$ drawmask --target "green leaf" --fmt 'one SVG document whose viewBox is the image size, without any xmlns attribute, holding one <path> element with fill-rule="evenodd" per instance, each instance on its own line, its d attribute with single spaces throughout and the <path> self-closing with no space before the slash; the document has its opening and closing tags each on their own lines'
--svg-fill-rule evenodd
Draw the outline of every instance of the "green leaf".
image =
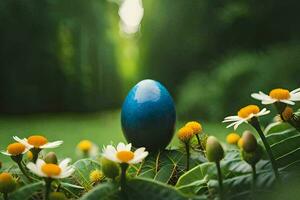
<svg viewBox="0 0 300 200">
<path fill-rule="evenodd" d="M 204 163 L 195 167 L 184 174 L 180 177 L 176 185 L 176 187 L 179 187 L 192 183 L 192 182 L 204 179 L 207 175 L 208 169 L 215 166 L 214 163 Z"/>
<path fill-rule="evenodd" d="M 35 195 L 37 195 L 37 192 L 43 189 L 43 182 L 35 182 L 37 183 L 32 183 L 24 186 L 18 189 L 14 192 L 9 195 L 9 199 L 12 200 L 22 200 L 29 199 Z"/>
<path fill-rule="evenodd" d="M 181 200 L 185 200 L 188 198 L 185 196 L 174 188 L 174 187 L 163 184 L 162 183 L 147 179 L 137 178 L 129 181 L 128 180 L 128 185 L 126 191 L 127 196 L 129 200 L 143 199 L 160 200 L 164 199 Z"/>
<path fill-rule="evenodd" d="M 110 182 L 105 182 L 107 183 L 102 183 L 97 186 L 84 195 L 82 196 L 81 200 L 100 200 L 98 199 L 105 200 L 117 200 L 122 199 L 119 193 L 118 186 Z"/>
<path fill-rule="evenodd" d="M 92 184 L 89 179 L 89 176 L 92 171 L 98 169 L 100 169 L 100 164 L 97 162 L 93 160 L 89 159 L 81 159 L 74 163 L 75 171 L 72 177 L 75 181 L 75 182 L 83 187 L 87 191 L 93 188 Z"/>
<path fill-rule="evenodd" d="M 137 176 L 145 178 L 153 179 L 160 182 L 165 183 L 175 184 L 179 176 L 183 174 L 185 170 L 186 157 L 184 153 L 178 150 L 166 150 L 153 154 L 149 155 L 144 162 L 137 166 L 129 168 L 129 173 L 133 176 Z M 193 168 L 199 162 L 192 159 L 191 158 L 190 163 Z"/>
<path fill-rule="evenodd" d="M 270 134 L 282 132 L 290 129 L 294 129 L 287 123 L 281 122 L 276 122 L 269 124 L 265 129 L 265 131 L 264 131 L 266 135 L 270 135 Z"/>
<path fill-rule="evenodd" d="M 131 200 L 144 199 L 159 200 L 164 199 L 181 200 L 185 200 L 188 198 L 179 192 L 173 187 L 152 180 L 141 178 L 136 178 L 134 179 L 128 180 L 126 188 L 124 194 L 118 189 L 118 185 L 114 183 L 110 182 L 100 184 L 96 187 L 84 195 L 81 199 L 84 200 L 99 200 L 100 198 L 104 200 Z"/>
</svg>

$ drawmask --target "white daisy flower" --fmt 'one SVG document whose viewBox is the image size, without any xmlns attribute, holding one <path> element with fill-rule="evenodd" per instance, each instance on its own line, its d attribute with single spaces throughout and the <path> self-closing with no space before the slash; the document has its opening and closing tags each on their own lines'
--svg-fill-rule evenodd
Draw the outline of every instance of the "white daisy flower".
<svg viewBox="0 0 300 200">
<path fill-rule="evenodd" d="M 102 154 L 105 158 L 110 160 L 114 162 L 121 163 L 136 164 L 142 162 L 142 161 L 148 154 L 144 147 L 143 147 L 136 149 L 133 153 L 131 150 L 132 145 L 130 143 L 126 145 L 124 143 L 120 142 L 117 146 L 117 148 L 116 148 L 111 145 L 106 146 L 108 147 L 103 148 L 103 152 Z"/>
<path fill-rule="evenodd" d="M 58 147 L 59 146 L 64 142 L 62 141 L 48 142 L 48 139 L 43 136 L 38 135 L 34 135 L 27 138 L 21 139 L 19 137 L 15 136 L 13 136 L 13 139 L 20 143 L 21 143 L 27 147 L 29 149 L 35 148 L 39 149 L 54 148 Z"/>
<path fill-rule="evenodd" d="M 241 108 L 238 112 L 236 116 L 229 116 L 225 118 L 222 122 L 228 122 L 232 123 L 230 124 L 225 128 L 228 128 L 234 126 L 234 130 L 236 130 L 239 125 L 245 122 L 246 123 L 248 123 L 251 118 L 255 117 L 259 117 L 267 114 L 271 112 L 265 108 L 264 107 L 261 111 L 258 106 L 254 105 L 248 105 L 248 106 Z"/>
<path fill-rule="evenodd" d="M 254 93 L 250 96 L 262 102 L 262 104 L 272 104 L 276 102 L 281 102 L 286 104 L 293 105 L 295 104 L 295 101 L 300 101 L 300 88 L 298 88 L 290 92 L 288 90 L 280 88 L 278 88 L 270 91 L 269 95 L 266 94 L 260 91 L 259 93 Z"/>
<path fill-rule="evenodd" d="M 41 177 L 43 177 L 55 179 L 60 179 L 68 177 L 75 171 L 74 167 L 70 165 L 67 164 L 69 164 L 71 160 L 70 158 L 67 158 L 63 160 L 58 164 L 48 163 L 47 164 L 44 160 L 40 159 L 37 160 L 36 164 L 32 162 L 31 162 L 27 164 L 27 168 L 33 173 Z"/>
<path fill-rule="evenodd" d="M 7 146 L 7 150 L 6 151 L 2 151 L 1 153 L 8 156 L 17 156 L 22 155 L 28 152 L 29 150 L 24 144 L 17 142 L 13 143 L 12 143 Z"/>
</svg>

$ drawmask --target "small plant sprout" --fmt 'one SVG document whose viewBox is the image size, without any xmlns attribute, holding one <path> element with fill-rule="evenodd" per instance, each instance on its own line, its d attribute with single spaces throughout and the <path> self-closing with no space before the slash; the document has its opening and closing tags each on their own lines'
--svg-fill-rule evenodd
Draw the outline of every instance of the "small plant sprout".
<svg viewBox="0 0 300 200">
<path fill-rule="evenodd" d="M 218 174 L 219 190 L 221 200 L 222 198 L 223 200 L 223 185 L 222 174 L 221 169 L 220 162 L 224 157 L 224 152 L 223 148 L 218 140 L 213 136 L 209 136 L 207 140 L 206 147 L 206 155 L 209 162 L 215 162 Z"/>
<path fill-rule="evenodd" d="M 190 170 L 189 169 L 190 152 L 190 141 L 194 135 L 194 131 L 191 127 L 187 126 L 185 126 L 178 130 L 178 131 L 177 135 L 180 141 L 185 145 L 186 157 L 186 171 Z"/>
<path fill-rule="evenodd" d="M 279 174 L 277 165 L 271 149 L 269 144 L 260 126 L 260 124 L 258 118 L 259 117 L 267 114 L 271 111 L 264 109 L 260 110 L 258 106 L 254 105 L 249 105 L 247 106 L 242 108 L 238 111 L 238 115 L 236 116 L 230 116 L 225 118 L 223 122 L 230 122 L 232 123 L 226 127 L 228 128 L 234 125 L 234 129 L 235 129 L 241 124 L 245 122 L 250 124 L 255 128 L 259 135 L 265 147 L 267 153 L 270 159 L 270 160 L 276 179 L 279 180 Z"/>
<path fill-rule="evenodd" d="M 7 150 L 5 151 L 0 152 L 5 155 L 10 156 L 13 161 L 16 162 L 19 168 L 26 178 L 30 181 L 31 181 L 31 179 L 24 168 L 22 161 L 23 157 L 23 155 L 27 153 L 29 151 L 27 147 L 24 144 L 17 142 L 13 143 L 12 143 L 7 146 Z"/>
<path fill-rule="evenodd" d="M 199 134 L 201 134 L 203 130 L 202 127 L 202 125 L 198 122 L 195 121 L 191 121 L 185 124 L 187 125 L 184 125 L 193 129 L 193 132 L 197 139 L 198 144 L 201 148 L 201 145 L 202 147 L 200 139 Z"/>
<path fill-rule="evenodd" d="M 8 200 L 8 194 L 15 190 L 17 185 L 15 180 L 10 173 L 4 172 L 0 174 L 0 191 L 3 195 L 3 199 L 6 200 Z"/>
<path fill-rule="evenodd" d="M 99 149 L 96 144 L 95 144 L 89 140 L 82 140 L 78 143 L 77 148 L 78 152 L 82 155 L 84 156 L 82 157 L 96 157 L 98 154 Z"/>
<path fill-rule="evenodd" d="M 122 189 L 123 191 L 126 186 L 126 175 L 127 169 L 130 164 L 136 164 L 141 162 L 148 156 L 148 152 L 147 151 L 146 152 L 144 147 L 139 148 L 134 151 L 135 152 L 131 151 L 131 147 L 132 147 L 131 143 L 130 143 L 126 145 L 124 143 L 120 142 L 117 146 L 116 148 L 111 145 L 104 147 L 102 155 L 103 155 L 103 157 L 109 160 L 120 164 L 121 172 L 121 181 L 120 179 L 121 187 L 121 191 Z"/>
<path fill-rule="evenodd" d="M 51 184 L 54 179 L 61 179 L 66 178 L 72 175 L 72 173 L 76 170 L 72 167 L 74 166 L 69 165 L 71 159 L 67 158 L 63 160 L 58 164 L 52 163 L 46 163 L 44 160 L 40 159 L 37 160 L 36 163 L 31 162 L 27 164 L 27 168 L 33 173 L 40 177 L 44 178 L 45 184 L 45 199 L 48 200 L 49 198 L 49 194 L 51 191 Z"/>
<path fill-rule="evenodd" d="M 240 135 L 236 133 L 231 133 L 227 135 L 226 139 L 227 143 L 233 145 L 237 145 L 239 140 L 240 140 Z"/>
<path fill-rule="evenodd" d="M 252 169 L 253 185 L 253 191 L 255 187 L 256 175 L 256 166 L 257 162 L 261 159 L 263 152 L 263 151 L 262 147 L 258 144 L 256 139 L 253 134 L 249 131 L 245 131 L 242 137 L 243 143 L 241 146 L 241 155 L 244 161 L 245 161 L 250 165 Z"/>
<path fill-rule="evenodd" d="M 32 152 L 33 156 L 33 162 L 37 162 L 36 161 L 38 158 L 39 153 L 42 149 L 55 148 L 59 146 L 64 142 L 62 141 L 48 142 L 48 139 L 43 136 L 39 135 L 34 135 L 27 138 L 20 139 L 20 138 L 16 136 L 12 137 L 18 142 L 23 144 L 24 145 Z"/>
</svg>

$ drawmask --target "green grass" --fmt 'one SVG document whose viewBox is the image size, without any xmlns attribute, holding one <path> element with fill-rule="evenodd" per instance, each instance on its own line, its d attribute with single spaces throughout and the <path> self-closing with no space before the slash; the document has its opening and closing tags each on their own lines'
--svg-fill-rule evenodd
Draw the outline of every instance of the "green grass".
<svg viewBox="0 0 300 200">
<path fill-rule="evenodd" d="M 83 139 L 88 139 L 99 145 L 101 147 L 112 142 L 117 143 L 125 140 L 122 134 L 120 122 L 120 112 L 118 111 L 113 112 L 90 114 L 70 114 L 66 113 L 62 114 L 41 114 L 18 116 L 0 116 L 0 150 L 5 150 L 9 143 L 13 142 L 12 136 L 16 135 L 22 138 L 35 134 L 40 134 L 46 136 L 50 141 L 61 140 L 65 141 L 63 145 L 53 150 L 58 154 L 59 158 L 70 157 L 74 159 L 77 158 L 76 151 L 76 146 L 79 141 Z M 225 125 L 220 123 L 203 123 L 203 126 L 206 133 L 217 136 L 221 140 L 225 140 L 225 135 L 229 131 L 225 129 Z M 4 164 L 11 159 L 1 154 L 0 159 Z M 171 144 L 177 145 L 178 141 L 175 136 Z M 177 123 L 177 127 L 181 126 L 184 123 Z"/>
</svg>

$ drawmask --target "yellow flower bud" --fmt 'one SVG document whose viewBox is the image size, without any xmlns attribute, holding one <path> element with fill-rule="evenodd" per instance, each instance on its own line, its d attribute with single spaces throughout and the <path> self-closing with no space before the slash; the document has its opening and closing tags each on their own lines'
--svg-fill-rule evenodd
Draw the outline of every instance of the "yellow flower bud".
<svg viewBox="0 0 300 200">
<path fill-rule="evenodd" d="M 237 144 L 240 149 L 244 148 L 243 147 L 243 140 L 244 139 L 240 138 Z"/>
<path fill-rule="evenodd" d="M 232 144 L 236 145 L 238 142 L 240 138 L 240 136 L 236 133 L 231 133 L 227 135 L 226 140 L 228 144 Z"/>
<path fill-rule="evenodd" d="M 100 182 L 104 177 L 103 173 L 99 170 L 96 169 L 96 170 L 91 171 L 91 172 L 89 176 L 91 182 L 94 183 Z"/>
<path fill-rule="evenodd" d="M 10 173 L 4 172 L 0 174 L 0 192 L 3 193 L 9 193 L 15 190 L 16 186 L 16 182 L 13 177 L 12 177 Z"/>
<path fill-rule="evenodd" d="M 199 123 L 195 121 L 190 121 L 192 122 L 188 122 L 185 126 L 189 127 L 193 129 L 194 134 L 198 134 L 202 132 L 202 125 Z"/>
<path fill-rule="evenodd" d="M 190 141 L 190 139 L 194 136 L 194 132 L 192 128 L 185 126 L 186 127 L 182 127 L 181 130 L 180 128 L 177 135 L 179 139 L 183 142 L 185 142 L 185 143 Z"/>
</svg>

